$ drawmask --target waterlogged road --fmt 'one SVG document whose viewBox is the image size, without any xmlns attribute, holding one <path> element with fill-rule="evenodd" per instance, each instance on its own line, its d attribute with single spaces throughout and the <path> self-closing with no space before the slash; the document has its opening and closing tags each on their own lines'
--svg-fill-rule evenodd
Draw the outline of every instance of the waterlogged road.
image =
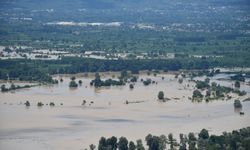
<svg viewBox="0 0 250 150">
<path fill-rule="evenodd" d="M 108 137 L 114 135 L 119 137 L 125 136 L 132 140 L 145 137 L 149 132 L 156 135 L 173 133 L 177 139 L 179 133 L 198 132 L 203 128 L 209 129 L 210 133 L 216 134 L 220 134 L 224 131 L 229 131 L 249 126 L 250 124 L 250 102 L 243 102 L 243 106 L 244 116 L 240 116 L 238 111 L 233 108 L 233 100 L 196 103 L 191 102 L 187 97 L 191 97 L 194 84 L 185 79 L 183 83 L 179 84 L 172 74 L 161 74 L 156 77 L 144 75 L 139 76 L 144 79 L 151 78 L 159 83 L 148 86 L 144 86 L 140 81 L 136 83 L 134 89 L 130 90 L 128 85 L 121 87 L 114 87 L 97 89 L 89 86 L 89 82 L 94 77 L 77 77 L 76 81 L 81 79 L 84 83 L 76 89 L 69 89 L 68 85 L 70 80 L 69 77 L 65 77 L 63 82 L 53 86 L 43 86 L 26 89 L 18 90 L 14 92 L 0 93 L 0 149 L 20 150 L 33 149 L 41 150 L 48 149 L 65 150 L 69 149 L 74 150 L 78 150 L 88 148 L 88 145 L 92 143 L 97 144 L 100 137 L 103 136 Z M 165 95 L 173 100 L 164 103 L 157 101 L 157 95 L 160 90 L 164 91 Z M 35 105 L 40 101 L 44 103 L 54 102 L 57 106 L 51 107 L 46 105 L 40 108 Z M 249 86 L 242 84 L 241 88 L 248 92 L 247 96 L 240 98 L 243 99 L 250 96 L 250 91 Z M 219 80 L 220 84 L 231 86 L 232 82 L 225 80 Z M 132 101 L 144 101 L 143 103 L 125 104 L 125 100 Z M 32 105 L 28 108 L 22 104 L 28 99 Z M 210 81 L 216 81 L 227 75 L 219 75 Z M 83 100 L 87 101 L 86 106 L 81 105 Z M 89 103 L 93 100 L 93 104 Z M 161 79 L 164 75 L 164 80 Z"/>
</svg>

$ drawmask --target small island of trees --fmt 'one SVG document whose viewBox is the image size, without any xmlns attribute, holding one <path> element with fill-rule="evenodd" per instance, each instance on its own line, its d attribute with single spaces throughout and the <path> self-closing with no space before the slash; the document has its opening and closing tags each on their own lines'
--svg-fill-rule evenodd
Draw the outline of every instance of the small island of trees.
<svg viewBox="0 0 250 150">
<path fill-rule="evenodd" d="M 207 101 L 214 100 L 223 99 L 225 98 L 230 99 L 229 93 L 234 93 L 238 95 L 238 96 L 242 96 L 246 95 L 246 92 L 244 91 L 240 91 L 239 88 L 235 88 L 235 89 L 230 87 L 222 86 L 214 82 L 212 82 L 210 86 L 209 81 L 210 81 L 208 78 L 204 80 L 206 81 L 195 81 L 197 89 L 193 91 L 193 94 L 192 99 L 195 100 L 201 101 L 205 96 L 205 100 Z M 206 90 L 206 95 L 204 95 L 200 92 L 202 91 Z M 236 81 L 236 86 L 240 86 L 239 83 L 240 85 L 239 81 Z"/>
</svg>

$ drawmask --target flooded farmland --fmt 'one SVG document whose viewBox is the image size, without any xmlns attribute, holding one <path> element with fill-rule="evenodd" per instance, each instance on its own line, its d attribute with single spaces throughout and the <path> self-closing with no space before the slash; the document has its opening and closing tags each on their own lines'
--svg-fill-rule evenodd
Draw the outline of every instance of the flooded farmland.
<svg viewBox="0 0 250 150">
<path fill-rule="evenodd" d="M 240 97 L 233 95 L 232 100 L 214 100 L 210 102 L 193 102 L 187 98 L 192 96 L 195 84 L 186 77 L 181 85 L 173 74 L 160 74 L 156 76 L 141 74 L 133 89 L 129 89 L 129 83 L 124 86 L 114 86 L 102 88 L 97 88 L 90 86 L 90 82 L 94 77 L 77 76 L 75 81 L 82 80 L 82 85 L 75 89 L 69 88 L 70 76 L 62 76 L 63 81 L 56 85 L 38 86 L 27 89 L 21 89 L 4 93 L 0 93 L 0 149 L 17 149 L 21 150 L 28 149 L 36 149 L 38 150 L 47 149 L 68 150 L 66 149 L 77 150 L 87 148 L 89 144 L 97 144 L 100 137 L 121 136 L 125 136 L 132 140 L 143 138 L 149 133 L 157 135 L 173 133 L 176 138 L 179 133 L 198 132 L 203 128 L 207 129 L 213 134 L 220 134 L 224 131 L 230 131 L 249 126 L 250 122 L 250 102 L 242 102 L 245 115 L 240 115 L 239 111 L 235 110 L 233 104 L 235 99 L 244 99 L 250 97 L 250 87 L 242 82 L 241 89 L 246 91 L 247 95 Z M 229 75 L 225 74 L 220 74 L 211 78 L 210 80 L 226 86 L 232 87 L 233 81 L 227 79 Z M 162 102 L 158 101 L 157 95 L 159 91 L 163 91 L 170 100 L 166 102 Z M 150 78 L 158 83 L 144 86 L 140 79 L 145 79 Z M 29 107 L 25 107 L 24 102 L 28 100 L 32 105 Z M 43 102 L 45 106 L 37 107 L 37 102 Z M 112 76 L 112 74 L 106 74 L 101 78 L 108 78 Z M 51 102 L 55 102 L 55 107 L 47 105 Z M 205 80 L 205 77 L 200 77 L 195 79 Z M 58 75 L 53 78 L 59 79 L 62 77 Z M 126 101 L 131 102 L 140 102 L 126 104 Z M 83 100 L 86 100 L 86 104 L 82 105 Z"/>
</svg>

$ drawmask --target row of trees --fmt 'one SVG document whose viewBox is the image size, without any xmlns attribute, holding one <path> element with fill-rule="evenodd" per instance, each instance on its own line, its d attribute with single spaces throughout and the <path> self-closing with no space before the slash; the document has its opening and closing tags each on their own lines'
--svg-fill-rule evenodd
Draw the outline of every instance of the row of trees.
<svg viewBox="0 0 250 150">
<path fill-rule="evenodd" d="M 114 71 L 121 71 L 125 70 L 130 71 L 137 74 L 140 70 L 155 70 L 172 71 L 176 71 L 180 69 L 199 69 L 203 70 L 212 67 L 221 66 L 225 67 L 238 66 L 230 64 L 230 63 L 235 61 L 228 61 L 224 62 L 220 60 L 205 58 L 185 58 L 179 59 L 179 58 L 168 60 L 151 59 L 149 60 L 103 60 L 89 59 L 77 57 L 64 57 L 60 60 L 32 60 L 26 59 L 18 60 L 20 59 L 8 60 L 0 60 L 0 79 L 16 79 L 28 81 L 37 81 L 50 83 L 54 83 L 58 82 L 52 79 L 51 74 L 71 74 L 83 72 L 91 72 Z M 237 76 L 233 78 L 241 80 L 241 76 Z"/>
<path fill-rule="evenodd" d="M 23 85 L 25 86 L 16 85 L 12 83 L 10 87 L 8 89 L 5 84 L 1 85 L 1 92 L 7 92 L 13 90 L 25 88 L 30 88 L 36 85 Z"/>
<path fill-rule="evenodd" d="M 107 86 L 116 85 L 123 85 L 125 84 L 123 80 L 121 78 L 119 81 L 110 79 L 104 80 L 106 81 L 101 80 L 100 74 L 98 73 L 95 74 L 95 79 L 90 82 L 90 85 L 97 87 Z"/>
<path fill-rule="evenodd" d="M 224 149 L 233 150 L 246 150 L 250 149 L 250 127 L 246 127 L 248 128 L 243 128 L 239 130 L 235 130 L 231 132 L 225 132 L 221 135 L 209 135 L 208 130 L 202 129 L 197 136 L 192 132 L 187 135 L 181 134 L 179 136 L 179 143 L 173 136 L 173 134 L 156 136 L 149 134 L 145 137 L 146 146 L 144 146 L 143 142 L 140 138 L 136 142 L 130 141 L 125 137 L 121 137 L 118 139 L 117 137 L 113 136 L 109 138 L 101 137 L 98 144 L 97 149 L 100 150 L 146 150 L 144 149 L 153 150 L 163 150 L 167 149 L 174 150 L 180 149 L 178 150 L 220 150 Z M 95 145 L 91 144 L 89 149 L 93 150 L 97 148 Z"/>
<path fill-rule="evenodd" d="M 96 73 L 95 75 L 95 79 L 90 82 L 90 85 L 94 85 L 96 87 L 106 86 L 117 85 L 124 85 L 129 82 L 133 82 L 131 83 L 137 82 L 137 77 L 132 75 L 125 70 L 122 70 L 119 77 L 118 76 L 118 80 L 109 79 L 105 80 L 101 80 L 101 77 L 99 73 Z M 133 89 L 134 87 L 134 85 L 132 84 L 130 84 L 130 89 Z"/>
</svg>

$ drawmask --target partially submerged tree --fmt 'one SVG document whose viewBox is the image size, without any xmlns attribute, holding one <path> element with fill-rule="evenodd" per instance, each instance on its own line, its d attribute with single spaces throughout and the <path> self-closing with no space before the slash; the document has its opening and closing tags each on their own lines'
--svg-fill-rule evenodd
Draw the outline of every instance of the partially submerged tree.
<svg viewBox="0 0 250 150">
<path fill-rule="evenodd" d="M 25 104 L 25 106 L 29 107 L 30 106 L 30 102 L 28 101 L 27 101 L 23 104 Z"/>
<path fill-rule="evenodd" d="M 158 96 L 159 101 L 160 100 L 164 100 L 164 92 L 163 91 L 159 91 Z"/>
<path fill-rule="evenodd" d="M 192 98 L 195 99 L 202 99 L 203 97 L 202 93 L 198 90 L 195 90 L 194 89 Z"/>
<path fill-rule="evenodd" d="M 74 88 L 78 87 L 78 84 L 74 81 L 76 80 L 71 80 L 69 86 L 69 87 Z"/>
<path fill-rule="evenodd" d="M 134 87 L 133 83 L 132 85 L 131 83 L 129 86 L 130 89 L 133 89 Z"/>
<path fill-rule="evenodd" d="M 235 84 L 234 84 L 236 88 L 240 88 L 240 82 L 239 81 L 235 81 Z"/>
<path fill-rule="evenodd" d="M 97 147 L 93 144 L 89 145 L 90 150 L 93 150 Z"/>
<path fill-rule="evenodd" d="M 1 86 L 1 91 L 4 92 L 8 91 L 8 90 L 4 84 L 2 85 Z"/>
<path fill-rule="evenodd" d="M 235 100 L 234 103 L 234 107 L 237 108 L 241 108 L 242 106 L 241 101 L 239 100 Z"/>
</svg>

